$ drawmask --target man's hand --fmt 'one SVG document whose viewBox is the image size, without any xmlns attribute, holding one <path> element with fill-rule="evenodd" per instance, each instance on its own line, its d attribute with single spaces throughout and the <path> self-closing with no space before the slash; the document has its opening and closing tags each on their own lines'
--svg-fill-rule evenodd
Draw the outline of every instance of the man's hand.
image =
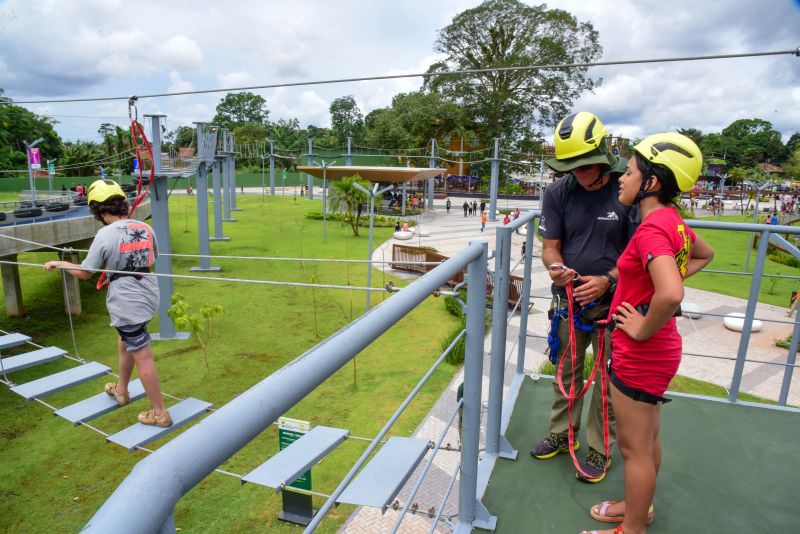
<svg viewBox="0 0 800 534">
<path fill-rule="evenodd" d="M 608 291 L 610 284 L 608 277 L 602 276 L 581 276 L 577 279 L 582 284 L 574 290 L 573 294 L 576 301 L 582 306 L 599 299 Z"/>
<path fill-rule="evenodd" d="M 565 286 L 569 281 L 574 279 L 577 272 L 566 267 L 560 263 L 553 263 L 548 266 L 548 273 L 553 283 L 557 286 Z"/>
<path fill-rule="evenodd" d="M 637 341 L 643 341 L 651 337 L 645 334 L 644 327 L 645 317 L 627 302 L 622 302 L 618 307 L 616 311 L 611 317 L 616 323 L 616 327 L 625 332 L 628 336 Z"/>
</svg>

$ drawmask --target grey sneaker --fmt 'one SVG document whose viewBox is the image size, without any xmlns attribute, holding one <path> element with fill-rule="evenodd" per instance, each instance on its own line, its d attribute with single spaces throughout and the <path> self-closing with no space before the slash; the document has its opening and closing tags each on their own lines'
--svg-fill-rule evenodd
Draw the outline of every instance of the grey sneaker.
<svg viewBox="0 0 800 534">
<path fill-rule="evenodd" d="M 552 458 L 561 453 L 565 453 L 569 451 L 568 436 L 563 434 L 550 433 L 550 435 L 534 445 L 530 452 L 533 457 L 537 459 L 543 460 Z M 577 439 L 574 443 L 574 450 L 578 450 L 580 445 Z"/>
<path fill-rule="evenodd" d="M 585 460 L 581 463 L 580 468 L 587 474 L 576 473 L 576 478 L 587 483 L 599 483 L 605 478 L 606 472 L 611 467 L 611 458 L 605 456 L 601 453 L 591 448 Z"/>
</svg>

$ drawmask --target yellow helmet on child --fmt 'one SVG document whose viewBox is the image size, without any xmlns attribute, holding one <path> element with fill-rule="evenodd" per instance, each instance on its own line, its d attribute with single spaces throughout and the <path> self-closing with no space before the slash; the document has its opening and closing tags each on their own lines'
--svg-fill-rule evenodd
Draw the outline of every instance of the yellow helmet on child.
<svg viewBox="0 0 800 534">
<path fill-rule="evenodd" d="M 565 172 L 581 166 L 596 164 L 612 166 L 616 158 L 609 152 L 605 139 L 608 135 L 608 131 L 597 116 L 590 112 L 582 111 L 569 115 L 560 121 L 556 127 L 554 134 L 555 158 L 551 158 L 546 161 L 547 165 L 558 172 Z"/>
<path fill-rule="evenodd" d="M 650 135 L 637 144 L 633 149 L 653 164 L 660 164 L 670 169 L 675 177 L 679 189 L 684 192 L 692 190 L 701 172 L 703 163 L 703 157 L 698 145 L 687 136 L 674 132 L 668 132 Z"/>
<path fill-rule="evenodd" d="M 87 198 L 89 204 L 96 202 L 100 203 L 104 202 L 110 198 L 117 197 L 126 198 L 125 193 L 117 182 L 107 179 L 101 179 L 95 181 L 88 187 Z"/>
</svg>

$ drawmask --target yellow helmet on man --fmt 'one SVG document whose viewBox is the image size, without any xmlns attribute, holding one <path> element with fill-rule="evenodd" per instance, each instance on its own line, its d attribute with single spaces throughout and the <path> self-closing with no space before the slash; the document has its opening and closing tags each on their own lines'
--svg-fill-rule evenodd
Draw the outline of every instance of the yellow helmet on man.
<svg viewBox="0 0 800 534">
<path fill-rule="evenodd" d="M 697 144 L 685 135 L 674 132 L 668 132 L 650 135 L 634 146 L 634 150 L 653 164 L 660 164 L 667 168 L 673 173 L 679 189 L 684 192 L 692 190 L 701 172 L 703 163 L 703 156 Z"/>
<path fill-rule="evenodd" d="M 118 183 L 112 180 L 106 179 L 99 179 L 94 182 L 88 187 L 87 196 L 87 200 L 89 204 L 96 202 L 101 203 L 111 198 L 116 197 L 126 198 L 126 195 Z"/>
<path fill-rule="evenodd" d="M 582 111 L 569 115 L 560 121 L 556 127 L 554 134 L 555 158 L 547 159 L 546 164 L 557 172 L 566 172 L 581 166 L 597 164 L 613 166 L 615 159 L 608 149 L 605 139 L 609 133 L 597 116 L 590 112 Z"/>
</svg>

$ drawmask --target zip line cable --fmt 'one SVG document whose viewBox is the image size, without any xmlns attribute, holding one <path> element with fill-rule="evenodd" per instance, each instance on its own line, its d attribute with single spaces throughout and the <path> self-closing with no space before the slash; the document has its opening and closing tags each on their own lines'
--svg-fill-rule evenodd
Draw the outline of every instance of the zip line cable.
<svg viewBox="0 0 800 534">
<path fill-rule="evenodd" d="M 246 283 L 261 285 L 267 285 L 297 287 L 308 287 L 326 289 L 360 290 L 365 291 L 377 291 L 384 290 L 390 292 L 396 291 L 402 288 L 393 287 L 392 289 L 376 287 L 356 286 L 348 286 L 328 284 L 315 284 L 307 283 L 266 280 L 244 279 L 224 277 L 218 277 L 157 273 L 152 272 L 148 273 L 135 273 L 144 277 L 156 277 L 196 280 L 207 280 L 221 282 Z M 103 269 L 90 269 L 79 267 L 56 267 L 62 270 L 77 270 L 94 273 L 118 274 L 131 275 L 130 271 Z M 0 264 L 35 267 L 44 267 L 44 264 L 24 262 L 14 262 L 6 260 L 0 260 Z"/>
<path fill-rule="evenodd" d="M 429 262 L 413 261 L 391 260 L 382 261 L 374 260 L 360 260 L 320 258 L 273 257 L 253 256 L 238 256 L 187 254 L 177 253 L 160 253 L 159 256 L 172 257 L 197 258 L 224 259 L 254 260 L 259 261 L 286 261 L 328 263 L 366 263 L 379 264 L 384 263 L 388 264 L 393 263 L 402 264 L 425 265 L 438 265 L 443 262 Z M 38 247 L 47 248 L 66 253 L 75 252 L 88 252 L 88 249 L 77 249 L 69 247 L 58 247 L 13 236 L 0 234 L 1 237 L 34 245 Z"/>
<path fill-rule="evenodd" d="M 722 59 L 730 59 L 765 56 L 788 55 L 794 55 L 800 57 L 800 47 L 793 50 L 787 50 L 715 55 L 609 61 L 559 64 L 546 64 L 512 67 L 496 67 L 439 72 L 419 73 L 358 77 L 270 84 L 225 88 L 136 95 L 140 99 L 240 91 L 333 84 L 352 82 L 374 81 L 413 78 L 430 78 L 442 76 L 453 76 L 499 72 L 515 72 L 551 69 L 584 68 L 602 66 L 627 65 Z M 121 100 L 128 100 L 131 96 L 123 96 L 28 100 L 21 100 L 13 101 L 11 98 L 0 100 L 0 104 L 29 104 L 52 103 L 89 102 Z"/>
</svg>

